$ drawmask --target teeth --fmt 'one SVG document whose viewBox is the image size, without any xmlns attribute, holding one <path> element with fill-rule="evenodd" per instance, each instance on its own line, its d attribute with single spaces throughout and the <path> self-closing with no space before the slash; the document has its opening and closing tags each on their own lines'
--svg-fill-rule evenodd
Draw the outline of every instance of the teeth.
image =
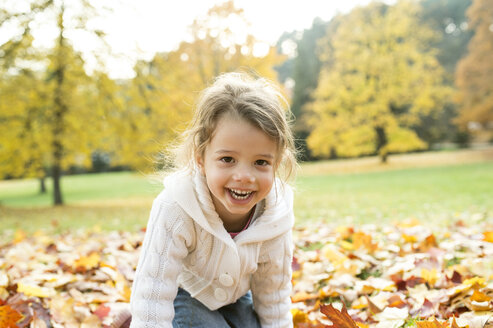
<svg viewBox="0 0 493 328">
<path fill-rule="evenodd" d="M 231 194 L 233 198 L 240 200 L 243 200 L 249 197 L 252 192 L 253 191 L 243 191 L 235 189 L 229 189 Z"/>
</svg>

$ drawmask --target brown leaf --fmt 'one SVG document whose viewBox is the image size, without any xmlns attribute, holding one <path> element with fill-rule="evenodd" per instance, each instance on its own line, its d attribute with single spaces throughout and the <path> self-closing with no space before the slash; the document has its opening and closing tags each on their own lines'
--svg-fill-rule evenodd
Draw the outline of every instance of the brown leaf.
<svg viewBox="0 0 493 328">
<path fill-rule="evenodd" d="M 325 314 L 330 321 L 334 324 L 326 327 L 331 328 L 358 328 L 358 327 L 354 320 L 350 317 L 344 304 L 343 305 L 342 311 L 337 310 L 330 304 L 328 305 L 321 305 L 320 310 L 323 314 Z"/>
<path fill-rule="evenodd" d="M 461 274 L 454 270 L 452 277 L 450 278 L 450 282 L 451 281 L 455 284 L 461 284 L 463 280 Z"/>
<path fill-rule="evenodd" d="M 402 308 L 406 306 L 406 303 L 403 301 L 399 295 L 392 295 L 388 300 L 389 305 L 387 306 L 389 307 L 393 307 Z"/>
</svg>

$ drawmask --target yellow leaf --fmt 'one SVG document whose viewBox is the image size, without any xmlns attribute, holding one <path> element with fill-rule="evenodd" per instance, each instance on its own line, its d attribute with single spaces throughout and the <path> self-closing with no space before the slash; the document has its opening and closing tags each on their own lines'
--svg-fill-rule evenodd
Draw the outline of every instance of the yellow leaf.
<svg viewBox="0 0 493 328">
<path fill-rule="evenodd" d="M 87 256 L 83 256 L 74 262 L 74 267 L 82 267 L 88 270 L 92 269 L 98 266 L 98 265 L 100 261 L 100 256 L 97 252 L 93 252 Z"/>
<path fill-rule="evenodd" d="M 474 277 L 469 279 L 468 279 L 463 282 L 464 285 L 469 285 L 473 287 L 476 287 L 476 284 L 478 288 L 482 288 L 486 286 L 485 283 L 485 279 L 480 277 Z"/>
<path fill-rule="evenodd" d="M 343 265 L 343 263 L 347 261 L 348 259 L 345 255 L 338 250 L 335 246 L 331 244 L 326 244 L 321 250 L 321 254 L 332 263 L 333 266 L 337 268 Z"/>
<path fill-rule="evenodd" d="M 19 293 L 23 293 L 27 296 L 44 297 L 51 297 L 55 295 L 56 295 L 56 291 L 53 288 L 43 287 L 38 286 L 22 283 L 21 282 L 17 284 L 17 292 Z"/>
<path fill-rule="evenodd" d="M 345 249 L 346 250 L 352 251 L 353 250 L 356 248 L 353 244 L 347 241 L 344 240 L 340 241 L 340 243 L 341 247 Z"/>
<path fill-rule="evenodd" d="M 296 327 L 297 324 L 305 323 L 308 323 L 309 321 L 308 315 L 304 312 L 298 309 L 292 307 L 291 312 L 293 319 L 293 323 Z"/>
<path fill-rule="evenodd" d="M 310 294 L 305 292 L 299 292 L 292 296 L 291 297 L 292 303 L 303 302 L 307 301 L 308 300 L 316 299 L 318 295 L 314 294 Z"/>
<path fill-rule="evenodd" d="M 487 231 L 483 233 L 484 237 L 484 239 L 482 240 L 493 243 L 493 231 Z"/>
<path fill-rule="evenodd" d="M 417 237 L 413 235 L 402 234 L 402 236 L 405 242 L 409 243 L 413 243 L 417 242 Z"/>
<path fill-rule="evenodd" d="M 421 271 L 421 276 L 425 281 L 429 283 L 430 286 L 434 286 L 438 279 L 438 274 L 436 269 L 434 268 L 430 270 L 423 268 Z"/>
</svg>

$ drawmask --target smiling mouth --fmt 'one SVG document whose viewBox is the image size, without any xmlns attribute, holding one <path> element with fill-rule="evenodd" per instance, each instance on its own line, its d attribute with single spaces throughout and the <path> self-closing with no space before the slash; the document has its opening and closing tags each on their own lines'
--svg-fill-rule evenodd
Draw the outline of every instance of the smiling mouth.
<svg viewBox="0 0 493 328">
<path fill-rule="evenodd" d="M 253 192 L 254 191 L 243 191 L 235 189 L 228 189 L 228 190 L 233 198 L 239 200 L 244 200 L 248 198 Z"/>
</svg>

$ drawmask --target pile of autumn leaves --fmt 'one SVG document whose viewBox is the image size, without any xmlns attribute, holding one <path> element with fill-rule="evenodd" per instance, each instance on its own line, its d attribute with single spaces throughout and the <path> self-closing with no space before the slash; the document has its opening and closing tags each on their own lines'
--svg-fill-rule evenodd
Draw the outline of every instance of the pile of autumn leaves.
<svg viewBox="0 0 493 328">
<path fill-rule="evenodd" d="M 342 328 L 374 327 L 381 328 L 416 327 L 424 328 L 493 327 L 493 225 L 483 220 L 469 226 L 460 220 L 447 227 L 430 229 L 415 222 L 396 224 L 334 227 L 322 224 L 308 228 L 298 228 L 295 232 L 295 258 L 293 262 L 293 319 L 296 327 L 311 328 L 333 327 Z M 112 327 L 116 316 L 128 309 L 131 285 L 144 233 L 84 231 L 53 236 L 45 233 L 37 233 L 28 237 L 18 231 L 12 242 L 0 246 L 0 327 L 78 327 L 82 328 Z"/>
</svg>

